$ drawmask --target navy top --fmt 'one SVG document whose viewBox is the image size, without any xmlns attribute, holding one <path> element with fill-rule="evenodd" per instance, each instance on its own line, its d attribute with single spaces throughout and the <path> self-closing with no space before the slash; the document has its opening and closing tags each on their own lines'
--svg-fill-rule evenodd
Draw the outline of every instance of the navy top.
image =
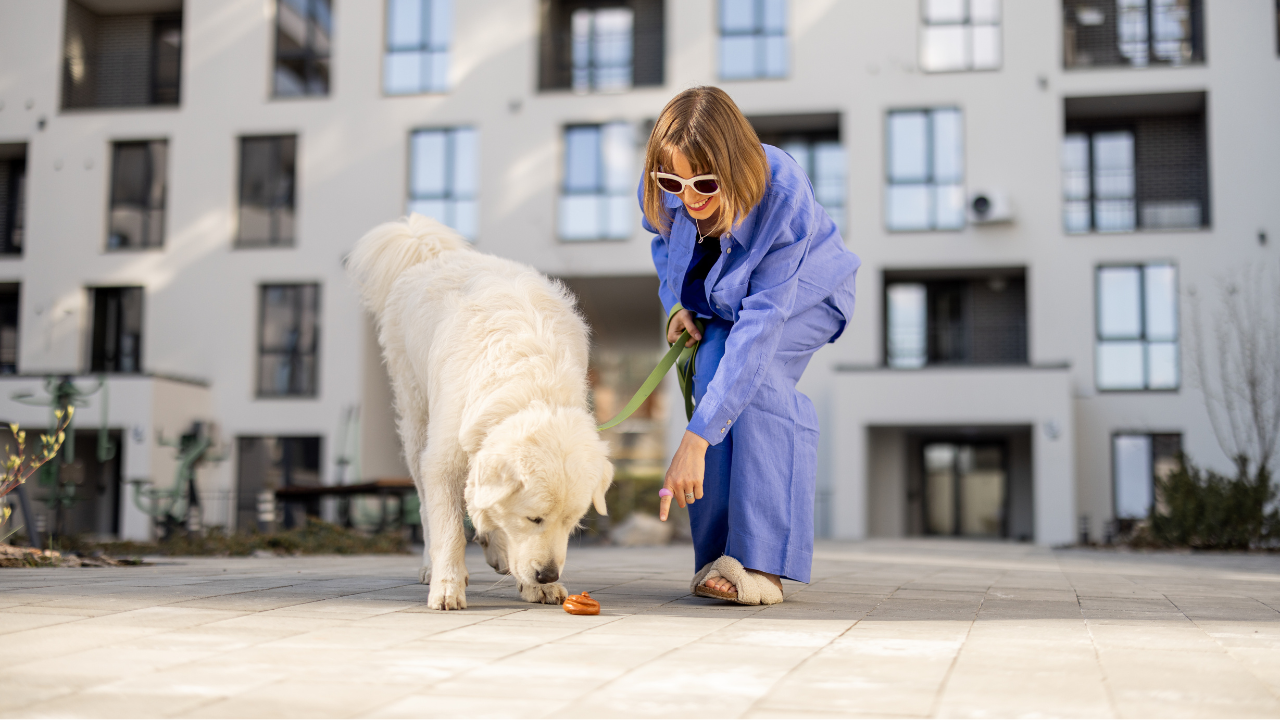
<svg viewBox="0 0 1280 720">
<path fill-rule="evenodd" d="M 719 244 L 704 240 L 704 242 L 696 244 L 685 277 L 681 297 L 681 306 L 695 315 L 704 318 L 713 318 L 713 312 L 705 294 L 705 284 L 709 273 L 720 257 Z"/>
</svg>

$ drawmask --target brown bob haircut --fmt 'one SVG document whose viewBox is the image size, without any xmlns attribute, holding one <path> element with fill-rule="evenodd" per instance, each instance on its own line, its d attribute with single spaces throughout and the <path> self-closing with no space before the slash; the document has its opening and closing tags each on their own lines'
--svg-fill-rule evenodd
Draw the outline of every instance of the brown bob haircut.
<svg viewBox="0 0 1280 720">
<path fill-rule="evenodd" d="M 770 176 L 768 161 L 756 133 L 729 95 L 717 87 L 699 86 L 682 92 L 669 101 L 656 121 L 647 144 L 644 167 L 644 215 L 651 225 L 665 234 L 671 229 L 672 216 L 664 204 L 664 193 L 653 178 L 653 172 L 673 172 L 671 159 L 677 151 L 688 160 L 695 174 L 715 174 L 719 180 L 721 208 L 716 225 L 708 234 L 718 236 L 730 232 L 763 198 Z"/>
</svg>

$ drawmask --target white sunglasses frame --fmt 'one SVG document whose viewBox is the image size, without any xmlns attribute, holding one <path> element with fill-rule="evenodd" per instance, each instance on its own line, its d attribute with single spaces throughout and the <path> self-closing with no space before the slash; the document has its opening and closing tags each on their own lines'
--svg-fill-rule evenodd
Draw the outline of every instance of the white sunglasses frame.
<svg viewBox="0 0 1280 720">
<path fill-rule="evenodd" d="M 660 189 L 670 194 L 677 195 L 683 194 L 685 188 L 693 187 L 693 183 L 700 180 L 709 179 L 717 181 L 717 187 L 715 191 L 711 193 L 703 193 L 699 191 L 694 187 L 693 189 L 695 193 L 708 197 L 716 195 L 720 193 L 722 189 L 718 176 L 714 174 L 705 174 L 686 179 L 674 174 L 653 171 L 651 176 Z M 680 192 L 673 192 L 663 187 L 661 183 L 656 181 L 660 178 L 669 178 L 680 182 L 682 185 Z"/>
</svg>

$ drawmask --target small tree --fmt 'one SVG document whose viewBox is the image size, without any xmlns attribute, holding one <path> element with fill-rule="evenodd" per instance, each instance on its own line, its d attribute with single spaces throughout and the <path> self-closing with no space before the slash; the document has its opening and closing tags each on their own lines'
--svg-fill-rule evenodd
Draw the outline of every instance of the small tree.
<svg viewBox="0 0 1280 720">
<path fill-rule="evenodd" d="M 16 453 L 10 452 L 0 475 L 0 497 L 4 496 L 22 484 L 44 464 L 57 455 L 66 438 L 65 431 L 71 421 L 75 407 L 68 407 L 64 410 L 55 410 L 55 416 L 59 425 L 52 434 L 40 434 L 40 451 L 28 457 L 25 452 L 26 432 L 21 430 L 17 423 L 11 423 L 9 427 L 16 443 Z"/>
<path fill-rule="evenodd" d="M 1280 434 L 1280 275 L 1274 267 L 1254 266 L 1243 271 L 1231 274 L 1219 281 L 1217 305 L 1213 310 L 1211 333 L 1205 333 L 1201 315 L 1202 298 L 1195 287 L 1189 288 L 1193 341 L 1191 359 L 1195 378 L 1202 391 L 1215 436 L 1224 453 L 1240 466 L 1253 467 L 1255 472 L 1270 473 Z"/>
<path fill-rule="evenodd" d="M 26 432 L 20 429 L 18 423 L 11 423 L 9 427 L 16 445 L 16 452 L 10 451 L 0 474 L 0 498 L 6 495 L 21 485 L 44 464 L 55 457 L 66 439 L 66 430 L 72 419 L 74 407 L 69 406 L 64 410 L 55 410 L 55 417 L 58 424 L 53 433 L 40 434 L 40 450 L 29 457 L 26 453 Z M 4 531 L 12 510 L 6 505 L 0 513 L 0 542 L 6 541 L 17 529 Z M 24 522 L 31 523 L 31 518 L 24 518 Z"/>
</svg>

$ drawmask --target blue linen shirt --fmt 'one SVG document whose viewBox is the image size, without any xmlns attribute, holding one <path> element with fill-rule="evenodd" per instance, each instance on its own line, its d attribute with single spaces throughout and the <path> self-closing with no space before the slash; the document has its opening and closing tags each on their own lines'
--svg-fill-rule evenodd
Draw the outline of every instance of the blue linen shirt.
<svg viewBox="0 0 1280 720">
<path fill-rule="evenodd" d="M 733 230 L 720 238 L 722 253 L 705 280 L 704 288 L 710 309 L 722 319 L 734 323 L 725 343 L 724 357 L 686 429 L 717 445 L 754 395 L 777 348 L 788 318 L 825 300 L 838 310 L 846 322 L 852 317 L 859 257 L 847 249 L 834 223 L 818 203 L 807 175 L 790 155 L 770 145 L 762 145 L 772 174 L 763 198 Z M 677 195 L 663 193 L 665 206 L 672 217 L 671 228 L 664 236 L 645 219 L 641 225 L 654 235 L 651 254 L 660 280 L 659 296 L 668 315 L 678 302 L 696 242 L 696 226 Z M 645 182 L 642 178 L 638 192 L 642 207 Z M 830 340 L 834 341 L 843 332 L 843 325 Z"/>
</svg>

